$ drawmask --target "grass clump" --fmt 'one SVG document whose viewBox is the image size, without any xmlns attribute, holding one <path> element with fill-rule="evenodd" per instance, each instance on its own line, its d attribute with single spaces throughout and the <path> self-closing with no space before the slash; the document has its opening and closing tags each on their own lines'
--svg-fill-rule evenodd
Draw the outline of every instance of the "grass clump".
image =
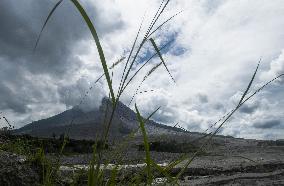
<svg viewBox="0 0 284 186">
<path fill-rule="evenodd" d="M 179 153 L 189 153 L 196 152 L 197 149 L 198 151 L 198 146 L 192 145 L 194 144 L 184 142 L 180 143 L 174 140 L 169 140 L 171 141 L 154 141 L 149 143 L 149 150 L 151 151 L 162 152 Z M 145 144 L 141 144 L 137 146 L 139 151 L 143 151 L 145 150 L 144 145 Z"/>
</svg>

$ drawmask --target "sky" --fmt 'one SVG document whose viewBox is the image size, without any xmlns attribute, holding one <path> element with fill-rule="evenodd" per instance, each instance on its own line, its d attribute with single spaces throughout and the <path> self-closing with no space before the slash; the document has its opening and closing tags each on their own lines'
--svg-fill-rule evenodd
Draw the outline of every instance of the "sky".
<svg viewBox="0 0 284 186">
<path fill-rule="evenodd" d="M 247 86 L 255 70 L 259 60 L 262 60 L 249 94 L 278 75 L 284 73 L 284 0 L 270 0 L 171 0 L 154 27 L 155 28 L 174 14 L 183 11 L 151 36 L 159 47 L 170 41 L 170 45 L 161 52 L 169 70 L 176 82 L 173 82 L 164 66 L 160 66 L 142 83 L 144 76 L 155 66 L 161 62 L 158 57 L 153 58 L 141 71 L 122 95 L 121 101 L 133 109 L 135 102 L 142 114 L 146 116 L 160 106 L 160 110 L 153 116 L 154 121 L 173 126 L 178 122 L 180 126 L 188 130 L 201 132 L 214 130 L 217 126 L 209 127 L 216 121 L 236 106 Z M 27 0 L 23 1 L 13 0 L 0 0 L 0 117 L 4 116 L 17 128 L 34 121 L 52 116 L 79 104 L 86 92 L 92 87 L 81 106 L 86 111 L 99 108 L 102 98 L 109 94 L 106 81 L 103 77 L 98 83 L 93 84 L 103 72 L 95 43 L 85 23 L 71 2 L 64 0 L 49 21 L 33 54 L 33 48 L 44 21 L 52 8 L 58 1 L 54 0 Z M 128 55 L 142 21 L 141 33 L 137 39 L 140 43 L 162 0 L 81 0 L 97 30 L 107 62 L 109 66 L 121 58 Z M 220 134 L 243 138 L 264 139 L 284 139 L 284 79 L 280 78 L 268 86 L 243 105 L 221 129 Z M 148 40 L 143 47 L 130 73 L 131 76 L 155 51 Z M 113 85 L 116 93 L 125 63 L 124 60 L 113 69 Z M 129 106 L 130 100 L 141 82 L 140 89 Z M 5 126 L 5 122 L 1 118 L 0 126 Z"/>
</svg>

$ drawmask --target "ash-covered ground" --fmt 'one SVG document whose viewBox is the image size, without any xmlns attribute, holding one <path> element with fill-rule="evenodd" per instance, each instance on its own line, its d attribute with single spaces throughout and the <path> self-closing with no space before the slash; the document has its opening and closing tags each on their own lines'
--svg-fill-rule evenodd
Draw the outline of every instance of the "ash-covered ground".
<svg viewBox="0 0 284 186">
<path fill-rule="evenodd" d="M 203 138 L 203 134 L 195 133 L 182 133 L 170 135 L 149 136 L 151 157 L 154 161 L 162 166 L 165 166 L 181 157 L 186 159 L 169 171 L 172 176 L 176 176 L 183 168 L 187 162 L 204 143 L 208 142 L 206 146 L 197 155 L 185 170 L 178 182 L 181 185 L 284 185 L 284 140 L 270 141 L 243 139 L 221 136 L 216 136 L 211 139 Z M 102 161 L 103 165 L 108 162 L 111 165 L 116 164 L 120 165 L 121 174 L 121 178 L 125 179 L 140 171 L 145 167 L 145 152 L 143 148 L 143 139 L 140 135 L 133 138 L 125 138 L 108 142 L 108 148 L 103 150 Z M 0 181 L 5 184 L 12 185 L 16 183 L 20 185 L 29 185 L 34 181 L 35 185 L 41 182 L 40 169 L 27 162 L 24 155 L 20 155 L 14 152 L 9 152 L 2 149 L 0 152 Z M 61 181 L 67 185 L 72 182 L 72 175 L 74 172 L 87 171 L 89 163 L 93 156 L 89 149 L 82 153 L 73 150 L 83 147 L 85 148 L 89 145 L 93 145 L 91 141 L 78 141 L 70 141 L 70 145 L 65 147 L 69 149 L 61 159 L 60 164 L 60 174 L 63 181 Z M 57 149 L 48 145 L 46 156 L 52 160 L 56 156 L 53 151 Z M 156 173 L 157 184 L 165 185 L 165 179 L 162 174 Z M 49 140 L 51 144 L 57 144 L 56 140 L 52 139 L 44 139 L 43 145 Z M 10 139 L 1 138 L 1 146 L 11 140 L 15 138 Z M 29 137 L 28 140 L 40 141 L 42 139 Z M 112 170 L 105 166 L 106 174 Z M 87 182 L 82 181 L 82 186 Z"/>
</svg>

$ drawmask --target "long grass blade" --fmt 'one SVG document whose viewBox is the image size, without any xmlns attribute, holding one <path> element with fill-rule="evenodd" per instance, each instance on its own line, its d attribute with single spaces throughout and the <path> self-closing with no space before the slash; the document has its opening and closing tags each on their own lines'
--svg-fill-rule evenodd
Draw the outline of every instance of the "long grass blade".
<svg viewBox="0 0 284 186">
<path fill-rule="evenodd" d="M 111 174 L 111 176 L 109 180 L 108 181 L 107 186 L 115 186 L 116 185 L 116 181 L 118 170 L 118 166 L 117 165 L 112 169 Z"/>
<path fill-rule="evenodd" d="M 167 65 L 166 65 L 164 60 L 160 52 L 160 51 L 157 46 L 153 38 L 150 38 L 150 40 L 158 55 L 166 69 L 170 76 L 173 81 L 175 82 L 175 81 L 168 68 Z"/>
<path fill-rule="evenodd" d="M 109 73 L 106 61 L 102 47 L 100 43 L 98 35 L 93 23 L 92 22 L 86 12 L 82 6 L 78 1 L 79 0 L 71 0 L 71 1 L 75 6 L 80 13 L 87 25 L 95 41 L 100 58 L 101 63 L 103 67 L 105 77 L 106 77 L 107 82 L 109 90 L 111 95 L 112 103 L 114 106 L 115 100 L 116 102 L 113 90 Z"/>
<path fill-rule="evenodd" d="M 183 174 L 185 170 L 195 158 L 199 152 L 203 151 L 202 150 L 205 146 L 213 137 L 220 129 L 231 117 L 240 107 L 254 96 L 259 92 L 265 88 L 268 85 L 278 79 L 284 76 L 284 72 L 283 74 L 281 74 L 269 81 L 262 86 L 251 94 L 250 96 L 245 99 L 238 105 L 236 107 L 226 118 L 218 127 L 215 131 L 215 132 L 211 134 L 209 139 L 201 145 L 199 149 L 194 154 L 192 157 L 186 164 L 183 168 L 178 174 L 176 177 L 177 180 L 182 174 Z"/>
<path fill-rule="evenodd" d="M 155 168 L 163 175 L 170 181 L 173 181 L 174 180 L 170 174 L 169 175 L 167 171 L 165 171 L 165 169 L 156 163 L 152 160 L 151 159 L 151 163 L 153 166 Z"/>
<path fill-rule="evenodd" d="M 121 143 L 119 143 L 119 145 L 116 152 L 115 150 L 112 157 L 116 158 L 117 160 L 118 158 L 118 162 L 122 162 L 121 161 L 124 155 L 122 152 L 125 150 L 127 143 L 128 141 L 129 143 L 129 140 L 133 138 L 135 134 L 139 131 L 140 127 L 141 126 L 139 126 L 135 129 L 129 134 L 125 137 Z M 160 108 L 159 106 L 158 108 L 153 111 L 144 121 L 145 124 L 147 124 L 147 123 L 150 119 Z"/>
<path fill-rule="evenodd" d="M 172 127 L 174 128 L 180 123 L 178 122 Z"/>
<path fill-rule="evenodd" d="M 183 12 L 183 10 L 175 14 L 169 18 L 161 24 L 154 30 L 150 33 L 149 32 L 148 38 L 152 36 L 155 32 L 165 25 L 165 24 L 171 20 L 175 17 Z"/>
<path fill-rule="evenodd" d="M 148 184 L 152 183 L 152 179 L 151 166 L 150 149 L 149 148 L 148 138 L 146 133 L 145 124 L 143 119 L 142 116 L 141 116 L 136 104 L 135 105 L 135 109 L 137 114 L 137 118 L 140 124 L 140 126 L 143 136 L 145 151 L 146 160 L 147 168 L 146 166 L 147 172 L 147 180 Z"/>
<path fill-rule="evenodd" d="M 154 17 L 154 20 L 152 24 L 149 26 L 148 30 L 145 35 L 144 38 L 140 44 L 133 58 L 132 62 L 131 62 L 126 74 L 122 82 L 122 85 L 120 87 L 119 92 L 117 97 L 119 98 L 120 97 L 122 93 L 125 88 L 124 87 L 126 81 L 136 59 L 140 51 L 147 40 L 148 35 L 149 33 L 152 29 L 156 22 L 159 18 L 162 13 L 168 4 L 170 0 L 167 0 L 167 1 L 160 12 L 159 11 L 160 7 L 157 12 L 159 12 L 157 16 L 156 14 Z"/>
<path fill-rule="evenodd" d="M 146 40 L 146 38 L 151 30 L 156 19 L 160 11 L 160 9 L 161 9 L 164 2 L 164 0 L 160 3 L 160 5 L 153 18 L 146 32 L 144 40 L 145 38 Z"/>
<path fill-rule="evenodd" d="M 150 26 L 150 27 L 147 32 L 145 36 L 145 39 L 147 39 L 149 35 L 149 34 L 156 23 L 163 12 L 167 6 L 170 1 L 171 0 L 167 0 L 165 4 L 162 9 L 157 16 L 155 14 L 155 20 L 154 21 Z"/>
<path fill-rule="evenodd" d="M 37 39 L 34 47 L 33 51 L 34 53 L 37 47 L 42 34 L 44 29 L 46 26 L 50 18 L 58 7 L 62 2 L 64 0 L 59 0 L 52 9 L 48 15 L 41 29 L 41 30 Z"/>
<path fill-rule="evenodd" d="M 129 106 L 130 106 L 133 100 L 138 93 L 138 92 L 142 85 L 145 80 L 162 64 L 162 62 L 156 65 L 145 75 L 143 79 L 139 85 L 136 89 L 128 105 Z"/>
<path fill-rule="evenodd" d="M 136 45 L 136 43 L 138 39 L 138 37 L 141 31 L 144 20 L 144 16 L 146 15 L 144 15 L 139 27 L 139 28 L 134 41 L 132 46 L 128 57 L 124 68 L 120 83 L 118 91 L 118 93 L 117 97 L 119 97 L 119 95 L 123 86 L 123 84 L 125 73 L 131 57 L 133 52 Z"/>
<path fill-rule="evenodd" d="M 4 119 L 7 124 L 8 124 L 9 128 L 13 127 L 12 126 L 8 120 L 5 116 L 1 117 Z"/>
<path fill-rule="evenodd" d="M 127 57 L 122 56 L 124 57 L 122 57 L 117 61 L 114 63 L 113 64 L 110 68 L 109 66 L 109 69 L 112 69 L 116 66 L 122 62 L 123 62 L 123 60 Z"/>
<path fill-rule="evenodd" d="M 261 58 L 258 63 L 257 67 L 249 83 L 249 84 L 241 98 L 238 104 L 239 106 L 241 104 L 244 98 L 248 92 L 254 80 L 259 67 L 261 60 Z"/>
<path fill-rule="evenodd" d="M 97 146 L 97 142 L 96 142 L 93 148 L 93 155 L 92 159 L 89 164 L 88 177 L 88 186 L 95 186 L 95 164 L 96 160 L 97 156 L 96 158 Z"/>
<path fill-rule="evenodd" d="M 124 91 L 130 83 L 144 67 L 148 64 L 151 60 L 152 59 L 158 54 L 156 53 L 154 54 L 144 63 L 143 64 L 132 76 L 128 81 L 124 87 L 122 91 Z M 164 49 L 168 46 L 170 46 L 168 45 L 174 41 L 175 40 L 171 40 L 169 41 L 164 45 L 160 48 L 160 51 Z"/>
<path fill-rule="evenodd" d="M 131 104 L 134 98 L 138 92 L 141 86 L 148 76 L 150 76 L 156 69 L 157 68 L 161 65 L 162 61 L 160 64 L 158 64 L 151 69 L 146 75 L 135 91 L 135 92 L 130 101 L 129 105 Z M 158 54 L 157 52 L 151 56 L 143 65 L 139 68 L 129 80 L 126 84 L 122 91 L 124 91 L 130 83 L 135 77 L 142 69 L 143 68 L 148 64 L 150 60 Z M 162 50 L 170 44 L 173 40 L 168 41 L 165 45 L 160 48 L 160 52 Z"/>
</svg>

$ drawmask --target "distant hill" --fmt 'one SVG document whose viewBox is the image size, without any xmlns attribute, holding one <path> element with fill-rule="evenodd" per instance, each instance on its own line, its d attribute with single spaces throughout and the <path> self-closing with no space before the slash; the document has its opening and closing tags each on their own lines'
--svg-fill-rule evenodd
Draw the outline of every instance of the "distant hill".
<svg viewBox="0 0 284 186">
<path fill-rule="evenodd" d="M 15 134 L 29 134 L 33 136 L 44 137 L 53 137 L 53 135 L 58 136 L 66 132 L 68 132 L 69 137 L 75 139 L 97 139 L 104 132 L 105 125 L 102 125 L 105 117 L 106 109 L 108 107 L 107 117 L 109 117 L 111 110 L 111 102 L 106 98 L 104 98 L 101 105 L 99 109 L 86 112 L 78 108 L 74 108 L 63 112 L 59 114 L 46 119 L 44 119 L 30 123 L 23 127 L 14 131 Z M 119 138 L 124 136 L 128 134 L 139 126 L 136 117 L 136 113 L 122 103 L 119 101 L 110 130 L 109 134 L 110 138 Z M 182 133 L 186 132 L 181 129 L 159 124 L 151 120 L 146 124 L 146 129 L 149 135 L 158 134 L 171 134 Z"/>
</svg>

